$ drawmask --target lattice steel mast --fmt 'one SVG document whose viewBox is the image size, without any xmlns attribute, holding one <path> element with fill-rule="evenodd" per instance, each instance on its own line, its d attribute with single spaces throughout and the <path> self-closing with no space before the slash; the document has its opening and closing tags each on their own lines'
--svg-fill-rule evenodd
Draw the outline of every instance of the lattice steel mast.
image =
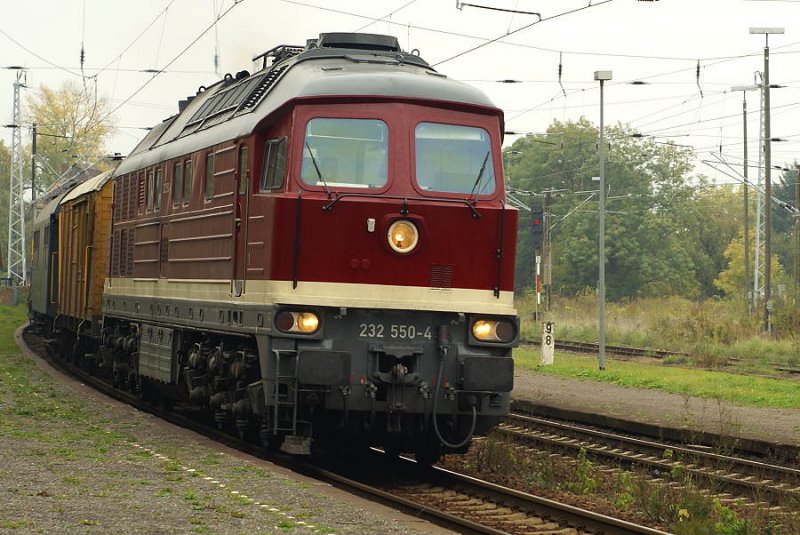
<svg viewBox="0 0 800 535">
<path fill-rule="evenodd" d="M 20 89 L 25 87 L 26 75 L 25 70 L 19 70 L 14 85 L 14 94 L 10 181 L 8 232 L 7 275 L 12 285 L 26 285 L 26 255 L 24 208 L 23 193 L 24 185 L 23 172 L 24 160 L 21 139 L 22 125 Z"/>
</svg>

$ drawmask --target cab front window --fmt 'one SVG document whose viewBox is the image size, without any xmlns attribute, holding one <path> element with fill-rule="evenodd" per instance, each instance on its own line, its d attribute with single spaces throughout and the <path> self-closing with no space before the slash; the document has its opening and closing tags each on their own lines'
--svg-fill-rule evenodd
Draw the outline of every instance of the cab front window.
<svg viewBox="0 0 800 535">
<path fill-rule="evenodd" d="M 415 129 L 416 174 L 417 185 L 425 191 L 481 195 L 492 194 L 495 190 L 495 177 L 491 151 L 490 137 L 487 131 L 482 128 L 436 123 L 424 122 L 418 124 Z"/>
<path fill-rule="evenodd" d="M 305 184 L 316 186 L 366 188 L 375 188 L 384 186 L 388 179 L 388 127 L 383 121 L 371 119 L 315 118 L 308 122 L 304 141 L 301 174 L 301 179 Z"/>
</svg>

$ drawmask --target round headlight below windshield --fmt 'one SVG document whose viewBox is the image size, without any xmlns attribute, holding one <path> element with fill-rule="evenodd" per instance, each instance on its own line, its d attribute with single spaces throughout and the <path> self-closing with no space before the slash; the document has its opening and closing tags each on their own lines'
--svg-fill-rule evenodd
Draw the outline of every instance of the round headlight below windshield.
<svg viewBox="0 0 800 535">
<path fill-rule="evenodd" d="M 316 332 L 319 325 L 319 319 L 316 314 L 304 312 L 297 314 L 296 323 L 297 329 L 301 332 L 307 334 L 311 333 Z"/>
<path fill-rule="evenodd" d="M 405 220 L 397 220 L 389 228 L 387 237 L 389 244 L 394 251 L 405 254 L 414 250 L 418 243 L 419 239 L 419 233 L 417 228 L 411 221 Z"/>
<path fill-rule="evenodd" d="M 475 339 L 484 342 L 489 342 L 510 343 L 515 337 L 516 333 L 514 325 L 510 322 L 502 320 L 481 319 L 474 322 L 472 326 L 472 333 Z"/>
<path fill-rule="evenodd" d="M 312 312 L 294 311 L 282 311 L 276 317 L 275 324 L 279 331 L 291 334 L 314 334 L 319 328 L 320 320 L 318 315 Z"/>
</svg>

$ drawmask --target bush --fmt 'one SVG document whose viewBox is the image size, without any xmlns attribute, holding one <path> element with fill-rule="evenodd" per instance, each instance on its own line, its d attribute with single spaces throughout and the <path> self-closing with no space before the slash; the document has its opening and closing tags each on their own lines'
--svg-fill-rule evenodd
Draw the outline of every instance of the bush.
<svg viewBox="0 0 800 535">
<path fill-rule="evenodd" d="M 608 344 L 679 351 L 698 356 L 697 364 L 712 368 L 726 365 L 728 357 L 744 357 L 746 366 L 763 367 L 773 361 L 788 362 L 791 358 L 795 363 L 800 361 L 800 310 L 782 305 L 780 313 L 776 313 L 775 330 L 778 336 L 770 338 L 763 333 L 759 315 L 746 315 L 744 303 L 740 300 L 724 299 L 711 299 L 699 302 L 677 297 L 643 299 L 618 303 L 607 303 L 606 339 Z M 595 294 L 574 297 L 554 296 L 552 310 L 545 315 L 556 324 L 556 340 L 598 342 L 598 308 Z M 535 304 L 535 295 L 531 294 L 519 300 L 517 304 L 521 320 L 523 338 L 538 340 L 541 336 L 541 318 L 537 321 L 532 320 Z M 675 358 L 667 363 L 680 364 L 679 359 Z"/>
</svg>

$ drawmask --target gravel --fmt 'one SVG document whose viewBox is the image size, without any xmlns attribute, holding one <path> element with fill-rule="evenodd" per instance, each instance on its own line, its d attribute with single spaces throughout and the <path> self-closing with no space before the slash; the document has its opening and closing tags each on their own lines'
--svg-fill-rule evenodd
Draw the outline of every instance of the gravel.
<svg viewBox="0 0 800 535">
<path fill-rule="evenodd" d="M 706 431 L 724 436 L 739 437 L 773 442 L 777 444 L 800 445 L 800 410 L 767 408 L 739 405 L 723 400 L 702 398 L 664 392 L 653 389 L 635 389 L 607 383 L 558 377 L 519 369 L 515 372 L 513 398 L 526 400 L 563 409 L 595 413 L 635 421 L 697 431 Z"/>
</svg>

